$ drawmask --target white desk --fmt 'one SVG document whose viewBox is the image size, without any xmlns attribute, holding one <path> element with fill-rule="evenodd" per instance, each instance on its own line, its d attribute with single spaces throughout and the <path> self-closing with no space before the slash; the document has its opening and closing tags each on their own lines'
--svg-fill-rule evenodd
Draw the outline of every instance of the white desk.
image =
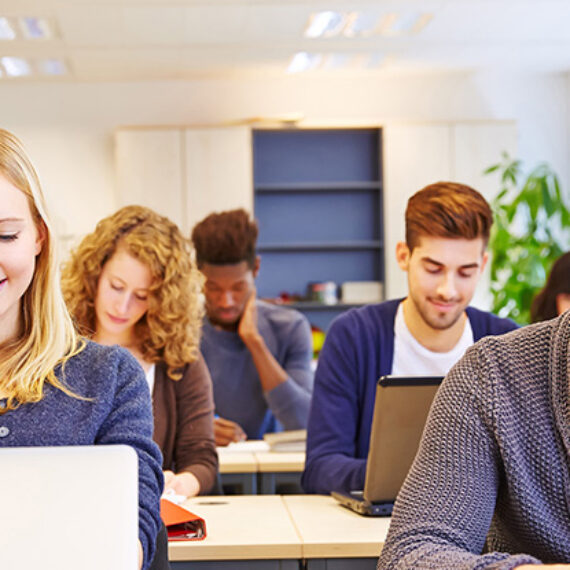
<svg viewBox="0 0 570 570">
<path fill-rule="evenodd" d="M 289 493 L 301 493 L 301 475 L 304 469 L 305 461 L 305 452 L 269 452 L 256 452 L 255 456 L 258 463 L 258 493 L 262 494 Z"/>
<path fill-rule="evenodd" d="M 301 542 L 286 507 L 280 496 L 257 495 L 251 496 L 235 496 L 198 497 L 190 499 L 183 505 L 206 520 L 207 537 L 200 541 L 169 542 L 169 557 L 173 570 L 183 570 L 187 568 L 193 570 L 235 569 L 299 570 L 299 561 L 302 557 Z"/>
<path fill-rule="evenodd" d="M 390 517 L 368 517 L 357 514 L 341 506 L 331 496 L 317 495 L 290 495 L 282 497 L 301 539 L 303 557 L 307 562 L 307 570 L 340 569 L 356 570 L 363 569 L 374 570 L 389 527 Z"/>
<path fill-rule="evenodd" d="M 257 495 L 252 496 L 200 497 L 188 500 L 185 506 L 206 519 L 207 536 L 203 541 L 169 542 L 169 555 L 173 570 L 247 570 L 298 570 L 305 565 L 308 570 L 374 570 L 389 524 L 389 518 L 362 517 L 340 506 L 330 496 L 310 495 L 297 495 L 279 496 Z"/>
<path fill-rule="evenodd" d="M 277 452 L 269 451 L 267 446 L 263 447 L 264 442 L 248 441 L 242 446 L 218 447 L 219 468 L 223 485 L 230 485 L 238 488 L 240 494 L 276 494 L 280 488 L 290 488 L 295 493 L 301 493 L 300 479 L 304 468 L 305 458 L 305 452 Z"/>
<path fill-rule="evenodd" d="M 255 456 L 252 452 L 244 451 L 232 451 L 232 448 L 218 447 L 219 468 L 222 484 L 229 485 L 236 488 L 239 494 L 248 495 L 257 494 L 258 490 L 257 471 L 258 473 L 258 463 Z"/>
</svg>

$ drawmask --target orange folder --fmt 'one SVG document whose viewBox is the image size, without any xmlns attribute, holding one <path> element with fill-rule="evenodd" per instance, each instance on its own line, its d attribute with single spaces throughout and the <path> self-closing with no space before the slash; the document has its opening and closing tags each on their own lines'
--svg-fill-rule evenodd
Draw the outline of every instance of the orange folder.
<svg viewBox="0 0 570 570">
<path fill-rule="evenodd" d="M 161 498 L 160 503 L 160 511 L 161 517 L 166 527 L 169 540 L 201 540 L 205 538 L 206 534 L 206 527 L 204 519 L 167 499 Z"/>
</svg>

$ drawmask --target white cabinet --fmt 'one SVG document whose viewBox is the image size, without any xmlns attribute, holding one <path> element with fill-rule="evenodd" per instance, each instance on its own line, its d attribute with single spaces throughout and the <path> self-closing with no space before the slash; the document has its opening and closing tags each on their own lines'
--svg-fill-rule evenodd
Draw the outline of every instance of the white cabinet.
<svg viewBox="0 0 570 570">
<path fill-rule="evenodd" d="M 127 128 L 116 130 L 115 141 L 118 205 L 137 203 L 151 207 L 175 221 L 187 236 L 195 223 L 211 212 L 241 207 L 253 211 L 253 183 L 252 134 L 249 126 L 235 127 L 173 128 Z M 483 176 L 483 170 L 500 159 L 502 150 L 516 157 L 517 143 L 516 123 L 507 121 L 458 122 L 439 123 L 390 123 L 383 126 L 383 144 L 385 288 L 386 299 L 407 295 L 407 279 L 395 261 L 395 244 L 404 238 L 404 213 L 408 198 L 425 185 L 441 180 L 451 180 L 465 183 L 479 190 L 490 201 L 499 187 L 497 176 Z M 486 277 L 477 291 L 474 304 L 483 308 L 490 306 Z"/>
<path fill-rule="evenodd" d="M 248 127 L 192 128 L 126 128 L 118 129 L 115 134 L 115 156 L 117 199 L 118 205 L 139 204 L 149 207 L 171 218 L 187 236 L 194 224 L 211 212 L 241 207 L 252 211 L 253 194 L 251 132 Z"/>
</svg>

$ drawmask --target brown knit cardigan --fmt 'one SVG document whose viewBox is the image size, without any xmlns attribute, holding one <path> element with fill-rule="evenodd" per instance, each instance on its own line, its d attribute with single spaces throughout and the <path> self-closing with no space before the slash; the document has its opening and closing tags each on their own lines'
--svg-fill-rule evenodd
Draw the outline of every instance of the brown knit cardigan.
<svg viewBox="0 0 570 570">
<path fill-rule="evenodd" d="M 152 395 L 154 418 L 154 439 L 161 449 L 163 456 L 163 470 L 171 469 L 175 472 L 188 471 L 195 475 L 200 483 L 200 494 L 207 494 L 215 483 L 218 466 L 218 459 L 214 440 L 213 429 L 214 408 L 211 377 L 201 354 L 198 359 L 186 365 L 182 370 L 183 376 L 177 381 L 168 377 L 166 363 L 160 362 L 156 364 L 154 386 Z"/>
</svg>

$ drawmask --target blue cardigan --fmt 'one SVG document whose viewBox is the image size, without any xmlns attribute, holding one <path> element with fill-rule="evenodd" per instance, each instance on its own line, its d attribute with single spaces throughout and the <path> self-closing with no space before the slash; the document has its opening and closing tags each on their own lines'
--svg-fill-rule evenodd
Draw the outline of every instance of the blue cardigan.
<svg viewBox="0 0 570 570">
<path fill-rule="evenodd" d="M 306 463 L 302 479 L 302 485 L 306 492 L 329 493 L 333 490 L 354 490 L 363 489 L 377 381 L 381 375 L 391 374 L 394 349 L 394 323 L 397 310 L 402 298 L 347 311 L 332 322 L 320 355 L 309 418 Z M 484 336 L 501 334 L 518 327 L 515 323 L 507 319 L 501 319 L 489 313 L 469 307 L 467 313 L 476 341 Z"/>
<path fill-rule="evenodd" d="M 74 398 L 47 383 L 44 388 L 44 396 L 39 402 L 26 404 L 0 415 L 0 426 L 4 427 L 5 435 L 0 438 L 0 447 L 93 445 L 100 444 L 124 444 L 133 447 L 139 458 L 139 537 L 143 546 L 144 556 L 143 568 L 148 568 L 155 551 L 156 537 L 160 524 L 159 500 L 163 485 L 162 460 L 159 448 L 152 440 L 153 425 L 150 393 L 142 368 L 128 351 L 122 348 L 101 346 L 88 341 L 84 349 L 65 363 L 64 370 L 59 365 L 55 371 L 57 376 L 73 393 L 90 400 Z"/>
</svg>

